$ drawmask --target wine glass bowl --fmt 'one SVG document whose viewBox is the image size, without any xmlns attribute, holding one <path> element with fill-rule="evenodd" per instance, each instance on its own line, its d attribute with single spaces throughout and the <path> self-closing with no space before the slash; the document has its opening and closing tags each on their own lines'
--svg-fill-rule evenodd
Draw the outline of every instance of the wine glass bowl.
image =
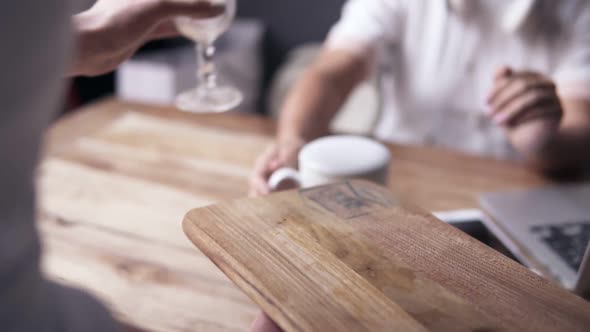
<svg viewBox="0 0 590 332">
<path fill-rule="evenodd" d="M 187 16 L 176 17 L 175 21 L 177 28 L 182 35 L 196 42 L 197 60 L 197 88 L 181 93 L 176 100 L 176 107 L 184 111 L 197 113 L 206 112 L 222 112 L 232 110 L 242 102 L 243 96 L 241 92 L 234 87 L 218 84 L 215 66 L 213 60 L 215 52 L 214 42 L 229 28 L 235 17 L 236 11 L 236 0 L 203 0 L 211 9 L 212 16 L 203 18 L 195 18 Z"/>
</svg>

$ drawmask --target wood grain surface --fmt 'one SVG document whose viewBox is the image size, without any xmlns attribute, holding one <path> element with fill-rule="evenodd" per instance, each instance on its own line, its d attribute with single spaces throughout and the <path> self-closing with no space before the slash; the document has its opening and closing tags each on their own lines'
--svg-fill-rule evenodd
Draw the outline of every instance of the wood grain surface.
<svg viewBox="0 0 590 332">
<path fill-rule="evenodd" d="M 270 142 L 275 126 L 272 121 L 249 115 L 232 114 L 198 115 L 179 112 L 172 108 L 148 106 L 109 99 L 89 106 L 58 121 L 48 133 L 46 157 L 40 168 L 37 182 L 40 207 L 39 220 L 46 250 L 43 267 L 50 277 L 63 283 L 86 289 L 108 304 L 120 319 L 142 329 L 153 331 L 244 331 L 249 325 L 258 309 L 207 258 L 194 247 L 182 232 L 180 221 L 189 209 L 242 197 L 247 193 L 247 177 L 257 156 Z M 483 159 L 433 148 L 390 145 L 393 156 L 390 187 L 400 200 L 414 202 L 429 211 L 476 207 L 478 192 L 537 186 L 548 182 L 544 178 L 515 163 Z"/>
<path fill-rule="evenodd" d="M 39 169 L 37 185 L 40 198 L 40 222 L 45 248 L 44 269 L 50 277 L 62 283 L 88 290 L 107 304 L 119 319 L 143 330 L 154 331 L 245 331 L 255 317 L 258 308 L 240 291 L 204 256 L 190 242 L 182 232 L 181 221 L 186 212 L 192 208 L 227 199 L 242 197 L 247 190 L 247 178 L 254 158 L 268 143 L 266 136 L 249 131 L 257 128 L 258 119 L 234 115 L 229 116 L 227 121 L 208 116 L 202 121 L 165 109 L 160 113 L 148 111 L 152 108 L 107 102 L 78 113 L 57 123 L 50 134 L 47 156 Z M 241 121 L 246 128 L 237 131 L 230 125 Z M 208 121 L 223 123 L 228 127 L 210 125 Z"/>
<path fill-rule="evenodd" d="M 418 208 L 401 202 L 387 190 L 365 182 L 352 181 L 312 189 L 275 194 L 264 198 L 238 200 L 193 210 L 185 217 L 184 230 L 194 243 L 231 279 L 275 320 L 286 331 L 585 331 L 590 324 L 590 304 L 560 288 Z"/>
</svg>

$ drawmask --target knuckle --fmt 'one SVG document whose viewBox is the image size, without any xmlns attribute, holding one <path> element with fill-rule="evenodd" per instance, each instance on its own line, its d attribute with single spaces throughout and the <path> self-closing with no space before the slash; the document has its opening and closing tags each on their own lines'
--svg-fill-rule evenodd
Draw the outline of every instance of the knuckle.
<svg viewBox="0 0 590 332">
<path fill-rule="evenodd" d="M 515 86 L 518 91 L 525 91 L 528 89 L 529 85 L 528 81 L 524 79 L 520 79 L 515 82 Z"/>
</svg>

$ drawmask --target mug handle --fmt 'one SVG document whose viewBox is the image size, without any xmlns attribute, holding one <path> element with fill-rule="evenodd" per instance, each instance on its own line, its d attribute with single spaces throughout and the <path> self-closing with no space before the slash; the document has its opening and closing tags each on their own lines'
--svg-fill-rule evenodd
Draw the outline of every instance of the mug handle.
<svg viewBox="0 0 590 332">
<path fill-rule="evenodd" d="M 290 180 L 296 183 L 298 187 L 302 187 L 302 181 L 300 173 L 296 170 L 292 168 L 285 167 L 277 170 L 271 175 L 268 181 L 268 184 L 271 191 L 276 191 L 282 182 L 287 181 L 285 180 Z"/>
</svg>

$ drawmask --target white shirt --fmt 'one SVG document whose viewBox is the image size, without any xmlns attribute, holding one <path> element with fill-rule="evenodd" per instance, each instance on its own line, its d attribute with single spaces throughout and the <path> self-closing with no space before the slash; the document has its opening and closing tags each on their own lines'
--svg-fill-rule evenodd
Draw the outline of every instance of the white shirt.
<svg viewBox="0 0 590 332">
<path fill-rule="evenodd" d="M 507 65 L 517 70 L 532 70 L 548 75 L 555 80 L 561 96 L 590 98 L 590 1 L 580 0 L 448 0 L 348 0 L 340 20 L 333 28 L 326 43 L 328 48 L 348 50 L 373 59 L 378 68 L 385 97 L 382 116 L 375 134 L 381 139 L 412 144 L 433 144 L 461 150 L 465 152 L 505 158 L 516 157 L 503 130 L 492 123 L 485 115 L 485 100 L 492 87 L 494 73 L 500 66 Z"/>
<path fill-rule="evenodd" d="M 43 132 L 55 114 L 63 89 L 62 75 L 70 54 L 70 34 L 69 27 L 71 8 L 68 0 L 20 0 L 16 1 L 0 1 L 0 210 L 0 331 L 115 331 L 117 327 L 105 308 L 92 298 L 80 291 L 59 286 L 44 279 L 40 270 L 40 259 L 41 247 L 35 224 L 35 212 L 34 173 L 39 157 Z"/>
</svg>

